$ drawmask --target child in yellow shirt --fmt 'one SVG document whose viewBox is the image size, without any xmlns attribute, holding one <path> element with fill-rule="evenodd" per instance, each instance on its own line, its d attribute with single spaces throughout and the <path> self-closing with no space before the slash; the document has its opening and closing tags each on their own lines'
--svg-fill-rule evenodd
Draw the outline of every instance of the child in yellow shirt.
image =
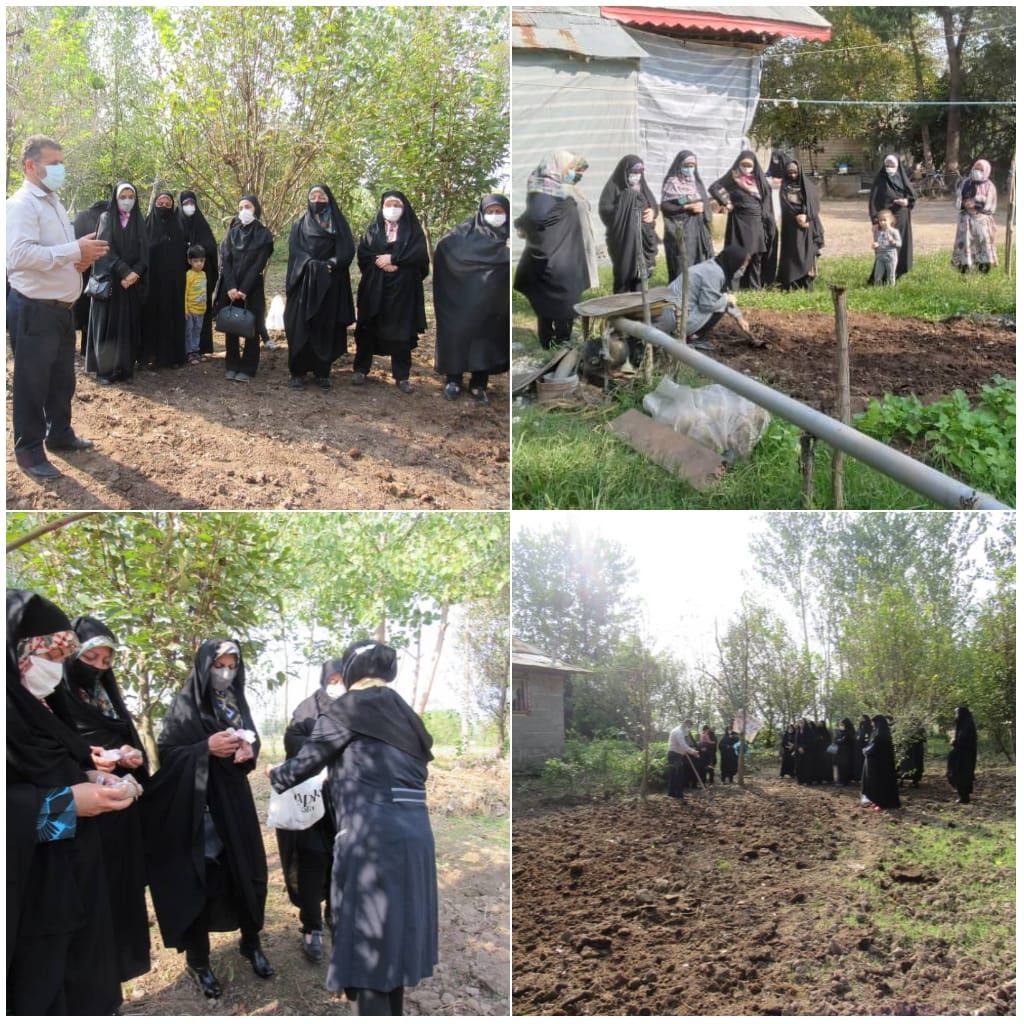
<svg viewBox="0 0 1024 1024">
<path fill-rule="evenodd" d="M 200 349 L 200 341 L 203 324 L 207 309 L 207 280 L 205 272 L 205 251 L 202 245 L 192 245 L 187 251 L 189 267 L 186 273 L 185 303 L 186 337 L 186 355 L 189 364 L 197 364 L 201 362 Z"/>
</svg>

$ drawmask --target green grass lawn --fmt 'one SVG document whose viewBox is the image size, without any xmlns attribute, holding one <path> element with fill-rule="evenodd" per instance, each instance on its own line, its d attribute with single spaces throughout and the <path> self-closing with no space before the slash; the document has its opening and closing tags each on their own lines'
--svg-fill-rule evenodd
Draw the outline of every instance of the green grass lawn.
<svg viewBox="0 0 1024 1024">
<path fill-rule="evenodd" d="M 529 404 L 513 408 L 513 507 L 526 509 L 673 508 L 797 508 L 802 503 L 799 463 L 799 429 L 775 417 L 749 459 L 737 463 L 720 482 L 702 494 L 632 451 L 608 433 L 605 424 L 630 408 L 639 408 L 647 389 L 638 381 L 618 389 L 610 405 L 583 411 L 543 411 Z M 822 259 L 820 284 L 813 293 L 744 292 L 740 300 L 744 307 L 794 311 L 807 310 L 826 313 L 832 310 L 829 282 L 848 286 L 848 310 L 938 320 L 964 312 L 1015 315 L 1015 284 L 1000 271 L 965 278 L 952 270 L 944 254 L 917 259 L 913 272 L 892 289 L 866 286 L 869 258 Z M 845 495 L 848 508 L 933 508 L 930 502 L 853 459 L 845 460 Z M 525 296 L 513 293 L 513 340 L 522 343 L 526 354 L 540 359 L 534 316 Z M 831 449 L 820 443 L 816 449 L 814 505 L 819 508 L 831 507 Z M 1002 473 L 994 493 L 1008 504 L 1014 502 L 1015 480 Z M 586 296 L 611 293 L 611 268 L 601 268 L 601 288 Z M 689 372 L 676 380 L 696 387 L 707 382 Z M 666 273 L 663 260 L 655 270 L 654 284 L 665 284 Z M 1007 423 L 1008 445 L 1012 445 L 1013 423 Z M 984 490 L 988 479 L 973 484 Z"/>
</svg>

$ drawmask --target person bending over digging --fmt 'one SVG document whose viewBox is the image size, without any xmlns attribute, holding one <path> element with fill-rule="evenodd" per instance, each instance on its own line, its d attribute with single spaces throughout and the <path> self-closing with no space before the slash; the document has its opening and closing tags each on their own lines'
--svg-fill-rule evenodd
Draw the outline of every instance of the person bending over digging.
<svg viewBox="0 0 1024 1024">
<path fill-rule="evenodd" d="M 701 351 L 713 351 L 715 346 L 705 339 L 724 314 L 730 314 L 744 332 L 749 334 L 749 324 L 737 306 L 731 289 L 742 275 L 750 260 L 750 254 L 741 246 L 727 246 L 717 256 L 690 267 L 688 271 L 687 294 L 686 336 L 688 344 Z M 655 326 L 667 333 L 674 334 L 676 326 L 676 310 L 670 306 L 660 316 Z M 669 284 L 680 306 L 682 301 L 682 274 Z"/>
</svg>

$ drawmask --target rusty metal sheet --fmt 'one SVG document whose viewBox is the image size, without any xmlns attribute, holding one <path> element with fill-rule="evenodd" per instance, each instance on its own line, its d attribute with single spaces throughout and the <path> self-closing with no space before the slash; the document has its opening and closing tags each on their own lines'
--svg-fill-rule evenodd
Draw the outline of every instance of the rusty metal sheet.
<svg viewBox="0 0 1024 1024">
<path fill-rule="evenodd" d="M 579 315 L 594 318 L 601 317 L 642 315 L 643 307 L 642 293 L 638 292 L 630 292 L 592 298 L 578 303 L 574 308 Z M 669 285 L 649 289 L 648 297 L 652 312 L 659 311 L 667 305 L 676 305 L 676 296 Z"/>
<path fill-rule="evenodd" d="M 636 451 L 700 491 L 706 490 L 725 473 L 726 461 L 715 451 L 675 432 L 668 426 L 649 418 L 636 409 L 631 409 L 606 425 L 613 434 Z"/>
<path fill-rule="evenodd" d="M 511 390 L 513 395 L 521 394 L 525 391 L 544 374 L 551 371 L 562 362 L 565 357 L 576 350 L 565 348 L 561 348 L 551 355 L 547 362 L 530 370 L 512 374 L 511 381 Z M 575 360 L 572 365 L 575 367 Z"/>
</svg>

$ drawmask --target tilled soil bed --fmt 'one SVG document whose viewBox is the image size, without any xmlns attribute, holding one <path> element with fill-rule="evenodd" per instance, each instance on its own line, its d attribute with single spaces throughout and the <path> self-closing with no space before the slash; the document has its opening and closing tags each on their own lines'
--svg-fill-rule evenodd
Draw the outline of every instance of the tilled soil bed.
<svg viewBox="0 0 1024 1024">
<path fill-rule="evenodd" d="M 72 407 L 75 432 L 96 442 L 92 452 L 52 459 L 65 476 L 44 487 L 16 468 L 9 425 L 7 440 L 7 504 L 9 508 L 130 508 L 134 509 L 271 508 L 335 509 L 340 508 L 507 508 L 509 489 L 508 394 L 506 377 L 493 379 L 490 406 L 477 405 L 466 393 L 453 403 L 441 398 L 442 379 L 432 370 L 433 338 L 425 337 L 414 354 L 411 395 L 400 394 L 391 380 L 387 360 L 380 360 L 366 386 L 352 388 L 348 357 L 335 365 L 332 390 L 325 393 L 311 385 L 299 392 L 288 387 L 287 349 L 279 347 L 262 351 L 258 376 L 245 385 L 225 380 L 220 336 L 216 357 L 199 365 L 138 374 L 129 385 L 100 386 L 77 362 L 77 390 Z M 8 357 L 8 383 L 14 370 Z M 10 392 L 6 418 L 11 422 Z"/>
<path fill-rule="evenodd" d="M 849 314 L 851 406 L 854 413 L 865 410 L 870 399 L 889 393 L 899 395 L 916 394 L 925 404 L 961 388 L 971 397 L 996 374 L 1015 377 L 1015 336 L 1011 329 L 961 318 L 940 322 L 873 314 Z M 755 309 L 746 312 L 754 336 L 766 343 L 763 348 L 754 348 L 738 331 L 729 317 L 722 319 L 711 337 L 717 348 L 712 357 L 830 415 L 834 410 L 836 345 L 834 316 L 804 311 L 797 313 Z"/>
<path fill-rule="evenodd" d="M 973 805 L 957 808 L 936 764 L 919 787 L 906 793 L 902 810 L 876 813 L 859 807 L 857 787 L 798 787 L 791 779 L 750 781 L 746 788 L 716 785 L 706 794 L 689 790 L 683 804 L 663 796 L 596 803 L 521 817 L 518 801 L 513 829 L 513 1013 L 518 1014 L 734 1015 L 817 1014 L 840 1015 L 1015 1014 L 1013 867 L 980 862 L 961 868 L 922 870 L 895 852 L 911 826 L 925 826 L 930 837 L 986 835 L 994 824 L 1013 822 L 1015 781 L 1011 769 L 990 769 L 980 774 Z M 976 929 L 970 949 L 958 940 L 958 929 Z"/>
</svg>

